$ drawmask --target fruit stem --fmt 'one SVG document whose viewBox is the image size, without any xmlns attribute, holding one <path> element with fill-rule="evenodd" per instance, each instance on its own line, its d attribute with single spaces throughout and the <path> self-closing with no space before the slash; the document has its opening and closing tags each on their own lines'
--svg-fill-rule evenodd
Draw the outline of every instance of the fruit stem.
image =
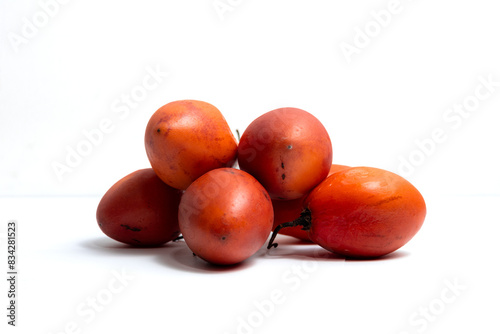
<svg viewBox="0 0 500 334">
<path fill-rule="evenodd" d="M 302 230 L 308 231 L 310 229 L 311 225 L 311 213 L 309 209 L 304 209 L 298 218 L 293 221 L 283 223 L 277 226 L 274 230 L 270 240 L 268 244 L 267 249 L 274 247 L 275 249 L 278 245 L 278 243 L 273 243 L 277 235 L 282 228 L 300 226 L 302 226 Z"/>
</svg>

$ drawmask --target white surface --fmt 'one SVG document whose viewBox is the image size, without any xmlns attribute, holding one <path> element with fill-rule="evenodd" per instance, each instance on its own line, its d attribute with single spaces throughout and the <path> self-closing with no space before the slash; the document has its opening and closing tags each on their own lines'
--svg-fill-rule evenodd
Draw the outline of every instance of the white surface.
<svg viewBox="0 0 500 334">
<path fill-rule="evenodd" d="M 231 268 L 214 267 L 193 256 L 183 241 L 152 249 L 133 249 L 108 239 L 98 228 L 94 215 L 99 198 L 30 198 L 0 199 L 1 208 L 6 206 L 19 223 L 19 270 L 18 327 L 8 333 L 59 333 L 69 324 L 75 322 L 82 333 L 138 332 L 159 333 L 283 333 L 287 332 L 400 334 L 405 333 L 496 333 L 500 331 L 497 316 L 500 309 L 497 302 L 500 297 L 498 262 L 499 213 L 500 197 L 448 197 L 428 197 L 428 217 L 418 235 L 405 246 L 391 255 L 376 261 L 345 261 L 313 245 L 295 244 L 292 238 L 282 237 L 278 248 L 270 250 L 263 249 L 239 266 Z M 108 304 L 92 318 L 88 301 L 94 298 L 107 301 L 106 296 L 112 296 Z M 113 270 L 134 277 L 126 281 L 126 286 L 114 281 Z M 272 298 L 279 302 L 259 316 L 259 305 Z M 428 321 L 424 331 L 420 331 L 426 322 L 419 312 L 429 308 L 434 321 Z M 259 327 L 239 328 L 240 320 L 250 318 Z M 456 291 L 445 291 L 450 283 L 459 287 Z M 1 292 L 6 291 L 6 282 L 2 279 Z M 109 293 L 110 288 L 121 292 Z M 2 212 L 1 220 L 7 219 Z"/>
<path fill-rule="evenodd" d="M 13 332 L 34 333 L 70 333 L 73 321 L 83 333 L 137 332 L 210 333 L 412 333 L 498 333 L 499 294 L 498 254 L 500 179 L 499 168 L 500 80 L 499 5 L 492 0 L 464 1 L 401 0 L 398 13 L 348 61 L 341 51 L 342 43 L 354 43 L 358 30 L 374 24 L 374 13 L 389 9 L 393 1 L 220 0 L 233 6 L 222 21 L 210 0 L 176 1 L 91 0 L 71 1 L 52 8 L 52 15 L 44 14 L 41 3 L 57 3 L 53 0 L 0 1 L 0 197 L 0 233 L 4 233 L 8 219 L 19 220 L 19 328 L 13 330 L 3 322 L 0 326 Z M 271 109 L 286 106 L 302 108 L 319 117 L 331 135 L 335 163 L 372 166 L 400 172 L 400 158 L 424 157 L 406 177 L 423 193 L 429 208 L 428 218 L 418 236 L 394 255 L 379 261 L 347 261 L 326 255 L 315 246 L 293 245 L 283 241 L 278 249 L 261 252 L 238 268 L 218 271 L 193 257 L 182 241 L 159 249 L 131 249 L 118 246 L 100 232 L 94 219 L 98 200 L 115 181 L 137 169 L 149 166 L 144 150 L 143 137 L 147 120 L 156 109 L 170 101 L 187 98 L 203 100 L 218 106 L 232 129 L 243 131 L 252 120 Z M 51 165 L 64 162 L 69 153 L 87 140 L 85 134 L 101 126 L 109 130 L 74 167 L 59 180 Z M 123 270 L 134 277 L 91 321 L 87 302 L 119 288 L 112 273 Z M 259 319 L 257 303 L 276 297 L 281 301 L 257 328 L 241 327 L 240 319 Z M 18 48 L 11 43 L 13 34 L 26 35 L 27 24 L 48 17 Z M 445 305 L 439 314 L 425 327 L 419 312 Z M 455 282 L 466 287 L 451 303 L 441 304 L 454 296 L 446 293 L 447 284 Z M 478 100 L 475 110 L 460 116 L 453 107 Z M 126 97 L 142 89 L 147 94 L 127 108 Z M 424 156 L 416 142 L 428 144 L 433 135 L 436 142 Z M 2 280 L 0 303 L 6 303 L 6 280 Z M 489 78 L 495 83 L 488 91 L 483 81 Z M 312 271 L 301 278 L 302 269 Z M 112 127 L 101 125 L 108 119 Z"/>
</svg>

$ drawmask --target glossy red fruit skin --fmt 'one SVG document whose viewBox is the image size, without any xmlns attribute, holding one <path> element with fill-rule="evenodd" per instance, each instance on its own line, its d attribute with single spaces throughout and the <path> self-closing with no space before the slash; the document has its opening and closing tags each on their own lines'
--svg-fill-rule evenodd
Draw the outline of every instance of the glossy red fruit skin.
<svg viewBox="0 0 500 334">
<path fill-rule="evenodd" d="M 151 167 L 135 171 L 119 180 L 104 194 L 97 207 L 96 218 L 100 229 L 109 237 L 117 241 L 137 247 L 151 247 L 161 245 L 176 238 L 180 235 L 180 231 L 177 218 L 181 192 L 163 183 L 157 176 Z"/>
<path fill-rule="evenodd" d="M 246 172 L 232 168 L 220 168 L 208 172 L 193 182 L 186 190 L 182 197 L 179 209 L 179 223 L 182 234 L 186 243 L 193 253 L 210 263 L 220 265 L 232 265 L 243 261 L 251 256 L 259 250 L 269 237 L 273 221 L 273 212 L 270 198 L 266 190 L 256 179 Z"/>
<path fill-rule="evenodd" d="M 196 179 L 210 170 L 217 168 L 233 166 L 236 160 L 237 142 L 221 112 L 214 106 L 206 102 L 194 100 L 179 100 L 168 103 L 157 110 L 151 117 L 146 127 L 145 136 L 145 147 L 148 158 L 157 175 L 167 184 L 174 188 L 184 190 Z"/>
<path fill-rule="evenodd" d="M 371 167 L 354 167 L 339 172 L 329 177 L 314 189 L 307 198 L 305 203 L 311 215 L 311 226 L 309 232 L 309 238 L 324 248 L 338 254 L 355 258 L 368 258 L 379 257 L 395 251 L 407 243 L 420 230 L 426 215 L 426 207 L 424 199 L 418 190 L 409 182 L 403 178 L 391 172 Z"/>
<path fill-rule="evenodd" d="M 315 186 L 321 182 L 327 175 L 332 162 L 332 147 L 329 135 L 324 127 L 316 117 L 306 111 L 296 108 L 279 108 L 266 113 L 254 120 L 244 132 L 238 146 L 238 161 L 240 168 L 254 176 L 266 188 L 272 199 L 291 200 L 303 197 Z"/>
<path fill-rule="evenodd" d="M 274 212 L 274 219 L 273 230 L 279 225 L 283 223 L 292 221 L 299 217 L 304 208 L 304 202 L 307 195 L 299 199 L 293 200 L 272 200 Z M 281 234 L 291 236 L 307 242 L 312 242 L 309 238 L 308 231 L 303 230 L 301 226 L 290 227 L 283 228 L 278 232 Z M 345 169 L 350 168 L 349 166 L 334 164 L 332 164 L 329 171 L 328 176 Z"/>
</svg>

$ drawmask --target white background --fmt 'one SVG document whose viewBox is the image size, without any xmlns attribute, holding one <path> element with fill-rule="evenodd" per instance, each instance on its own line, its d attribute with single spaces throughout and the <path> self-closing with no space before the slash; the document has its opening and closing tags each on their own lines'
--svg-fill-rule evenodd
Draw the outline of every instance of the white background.
<svg viewBox="0 0 500 334">
<path fill-rule="evenodd" d="M 19 332 L 58 333 L 74 321 L 82 333 L 143 330 L 151 332 L 258 333 L 314 330 L 319 333 L 387 333 L 498 332 L 500 327 L 494 319 L 500 298 L 496 238 L 500 218 L 495 206 L 499 205 L 500 77 L 499 6 L 493 1 L 314 1 L 220 0 L 231 9 L 218 13 L 213 0 L 179 1 L 29 1 L 0 0 L 0 219 L 4 227 L 9 218 L 19 220 Z M 287 106 L 305 109 L 320 119 L 331 135 L 335 164 L 378 166 L 404 175 L 423 193 L 428 205 L 428 215 L 422 230 L 409 244 L 385 260 L 354 262 L 328 256 L 313 246 L 293 245 L 290 240 L 271 252 L 262 251 L 241 266 L 228 270 L 215 269 L 191 257 L 183 242 L 152 250 L 135 250 L 122 247 L 104 237 L 95 223 L 95 209 L 101 196 L 115 181 L 135 170 L 149 166 L 144 149 L 144 129 L 149 118 L 160 106 L 177 99 L 196 99 L 210 102 L 220 109 L 232 129 L 243 131 L 252 120 L 271 109 Z M 92 320 L 75 311 L 89 298 L 104 295 L 114 271 L 124 270 L 134 277 Z M 85 145 L 86 134 L 98 128 L 107 119 L 113 126 L 59 177 L 53 165 L 67 165 L 68 153 Z M 258 326 L 242 328 L 239 321 L 259 312 L 255 304 L 269 298 L 275 289 L 282 292 L 284 303 L 274 305 L 272 314 L 257 316 Z M 162 72 L 159 84 L 124 109 L 123 99 L 138 93 L 149 71 Z M 447 282 L 458 282 L 465 287 L 452 303 L 438 302 Z M 409 319 L 431 304 L 436 312 L 425 326 Z M 474 100 L 462 117 L 447 110 Z M 402 169 L 401 160 L 414 161 L 411 173 Z M 358 52 L 347 56 L 342 50 L 348 43 Z M 2 305 L 7 303 L 7 286 L 1 285 Z M 438 131 L 442 141 L 432 144 L 428 140 Z M 306 278 L 297 274 L 296 267 L 311 271 Z M 480 80 L 496 82 L 488 91 Z M 2 248 L 4 253 L 6 228 L 2 227 Z M 389 18 L 381 14 L 395 8 Z M 489 95 L 477 100 L 478 92 Z"/>
</svg>

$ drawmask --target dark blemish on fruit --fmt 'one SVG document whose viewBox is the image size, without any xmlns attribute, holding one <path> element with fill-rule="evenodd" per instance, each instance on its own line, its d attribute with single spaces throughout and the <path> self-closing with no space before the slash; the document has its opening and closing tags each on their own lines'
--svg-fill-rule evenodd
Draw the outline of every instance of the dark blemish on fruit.
<svg viewBox="0 0 500 334">
<path fill-rule="evenodd" d="M 288 145 L 287 148 L 287 149 L 291 150 L 289 149 L 292 149 L 292 145 Z"/>
<path fill-rule="evenodd" d="M 284 169 L 285 167 L 284 168 L 284 163 L 282 161 L 281 166 L 281 168 Z"/>
<path fill-rule="evenodd" d="M 284 180 L 286 176 L 287 175 L 283 174 L 281 175 L 282 179 L 283 180 Z"/>
<path fill-rule="evenodd" d="M 134 241 L 138 243 L 142 243 L 140 241 L 136 239 L 131 239 Z"/>
<path fill-rule="evenodd" d="M 224 236 L 220 239 L 224 241 L 225 239 L 226 241 L 226 236 Z"/>
<path fill-rule="evenodd" d="M 268 191 L 262 190 L 262 192 L 264 195 L 266 199 L 271 200 L 267 192 Z"/>
<path fill-rule="evenodd" d="M 401 199 L 403 197 L 400 195 L 396 196 L 392 196 L 378 202 L 374 203 L 374 206 L 379 206 L 377 205 L 385 204 L 391 202 L 395 200 Z"/>
<path fill-rule="evenodd" d="M 159 127 L 157 130 L 157 133 L 160 133 L 161 131 Z"/>
<path fill-rule="evenodd" d="M 141 231 L 141 229 L 139 228 L 130 227 L 129 225 L 120 224 L 122 225 L 119 225 L 127 229 L 128 230 L 136 232 Z"/>
</svg>

